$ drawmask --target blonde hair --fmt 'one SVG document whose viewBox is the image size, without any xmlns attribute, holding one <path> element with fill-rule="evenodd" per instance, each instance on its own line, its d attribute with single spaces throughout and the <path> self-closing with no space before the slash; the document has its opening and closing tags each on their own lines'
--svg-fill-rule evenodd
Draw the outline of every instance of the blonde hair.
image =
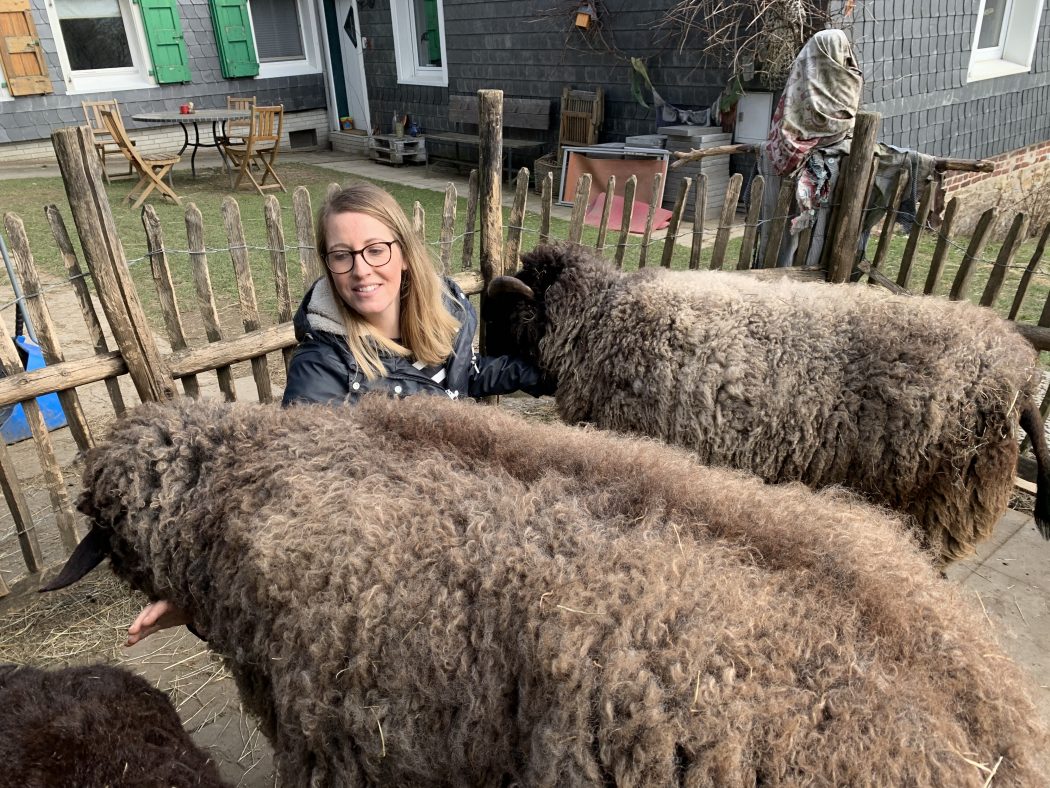
<svg viewBox="0 0 1050 788">
<path fill-rule="evenodd" d="M 368 182 L 354 182 L 330 195 L 318 212 L 316 233 L 317 251 L 323 261 L 327 248 L 327 222 L 332 216 L 342 213 L 361 213 L 380 221 L 392 232 L 406 265 L 402 275 L 400 313 L 400 344 L 384 336 L 340 298 L 334 298 L 346 328 L 349 348 L 358 366 L 370 381 L 387 374 L 379 353 L 383 350 L 405 357 L 412 357 L 427 365 L 442 364 L 452 351 L 454 338 L 461 324 L 446 309 L 443 299 L 447 291 L 424 245 L 413 230 L 403 210 L 388 192 Z M 326 267 L 325 272 L 333 294 L 338 294 L 332 273 Z"/>
</svg>

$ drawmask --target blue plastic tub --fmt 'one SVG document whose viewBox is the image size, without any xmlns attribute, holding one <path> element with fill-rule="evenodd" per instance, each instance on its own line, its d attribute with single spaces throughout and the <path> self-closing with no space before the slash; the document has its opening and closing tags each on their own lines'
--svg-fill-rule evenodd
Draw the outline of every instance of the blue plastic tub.
<svg viewBox="0 0 1050 788">
<path fill-rule="evenodd" d="M 0 435 L 6 443 L 11 444 L 31 437 L 31 431 L 27 422 L 21 405 L 17 404 L 0 410 Z M 66 417 L 55 392 L 36 398 L 49 431 L 66 426 Z M 26 366 L 27 372 L 44 367 L 45 363 L 39 348 L 30 338 L 19 336 L 14 340 L 28 356 Z"/>
</svg>

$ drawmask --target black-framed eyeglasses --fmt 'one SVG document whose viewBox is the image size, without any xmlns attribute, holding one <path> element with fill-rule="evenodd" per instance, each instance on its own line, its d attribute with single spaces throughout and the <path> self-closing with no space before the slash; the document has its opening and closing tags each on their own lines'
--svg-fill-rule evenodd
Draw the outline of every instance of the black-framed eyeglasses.
<svg viewBox="0 0 1050 788">
<path fill-rule="evenodd" d="M 328 251 L 323 255 L 324 262 L 329 270 L 334 274 L 343 274 L 352 272 L 357 256 L 360 255 L 361 259 L 371 267 L 376 268 L 384 266 L 390 262 L 392 255 L 391 249 L 393 244 L 398 243 L 397 239 L 389 241 L 376 241 L 358 250 L 346 249 L 336 249 Z"/>
</svg>

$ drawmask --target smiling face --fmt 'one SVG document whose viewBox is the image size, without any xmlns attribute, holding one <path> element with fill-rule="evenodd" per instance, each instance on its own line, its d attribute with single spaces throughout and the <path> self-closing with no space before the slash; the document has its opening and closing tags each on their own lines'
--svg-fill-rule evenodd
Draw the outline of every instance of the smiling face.
<svg viewBox="0 0 1050 788">
<path fill-rule="evenodd" d="M 346 305 L 386 337 L 392 339 L 400 338 L 400 288 L 406 265 L 399 242 L 390 245 L 390 261 L 385 265 L 373 268 L 366 262 L 370 259 L 367 253 L 354 255 L 354 267 L 349 273 L 330 273 L 336 291 Z M 394 241 L 395 233 L 380 220 L 366 214 L 353 212 L 333 213 L 326 221 L 326 251 L 345 250 L 363 250 L 371 244 Z"/>
</svg>

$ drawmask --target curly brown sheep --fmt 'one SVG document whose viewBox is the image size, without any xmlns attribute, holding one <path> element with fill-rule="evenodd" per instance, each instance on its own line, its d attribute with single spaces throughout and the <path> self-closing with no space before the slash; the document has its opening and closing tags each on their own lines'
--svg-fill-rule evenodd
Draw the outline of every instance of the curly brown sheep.
<svg viewBox="0 0 1050 788">
<path fill-rule="evenodd" d="M 1017 461 L 1015 429 L 1019 422 L 1032 438 L 1039 466 L 1035 519 L 1043 536 L 1050 539 L 1050 460 L 1034 395 L 1040 377 L 1034 350 L 1018 333 L 990 310 L 935 298 L 907 298 L 864 287 L 764 280 L 728 272 L 621 271 L 577 245 L 551 245 L 525 255 L 519 273 L 492 281 L 484 308 L 488 352 L 526 357 L 557 382 L 556 404 L 563 420 L 646 435 L 694 450 L 704 464 L 747 470 L 770 482 L 800 481 L 814 488 L 843 485 L 872 501 L 908 515 L 921 540 L 942 566 L 969 554 L 990 534 L 1010 499 Z"/>
<path fill-rule="evenodd" d="M 736 472 L 704 468 L 688 453 L 649 441 L 555 425 L 532 425 L 492 408 L 421 398 L 366 398 L 355 408 L 191 403 L 143 406 L 125 418 L 87 460 L 80 506 L 93 526 L 52 586 L 73 582 L 109 555 L 115 573 L 151 596 L 165 596 L 189 613 L 214 650 L 225 656 L 246 701 L 274 746 L 282 785 L 399 786 L 931 785 L 982 786 L 986 778 L 973 763 L 997 764 L 996 786 L 1045 785 L 1041 758 L 1048 742 L 1016 668 L 990 639 L 974 606 L 942 581 L 893 519 L 843 495 L 817 494 L 800 485 L 768 486 Z"/>
<path fill-rule="evenodd" d="M 167 695 L 129 671 L 106 665 L 81 666 L 49 671 L 17 665 L 0 665 L 0 785 L 21 788 L 95 788 L 123 786 L 142 788 L 220 788 L 224 786 L 213 760 L 190 739 Z"/>
</svg>

